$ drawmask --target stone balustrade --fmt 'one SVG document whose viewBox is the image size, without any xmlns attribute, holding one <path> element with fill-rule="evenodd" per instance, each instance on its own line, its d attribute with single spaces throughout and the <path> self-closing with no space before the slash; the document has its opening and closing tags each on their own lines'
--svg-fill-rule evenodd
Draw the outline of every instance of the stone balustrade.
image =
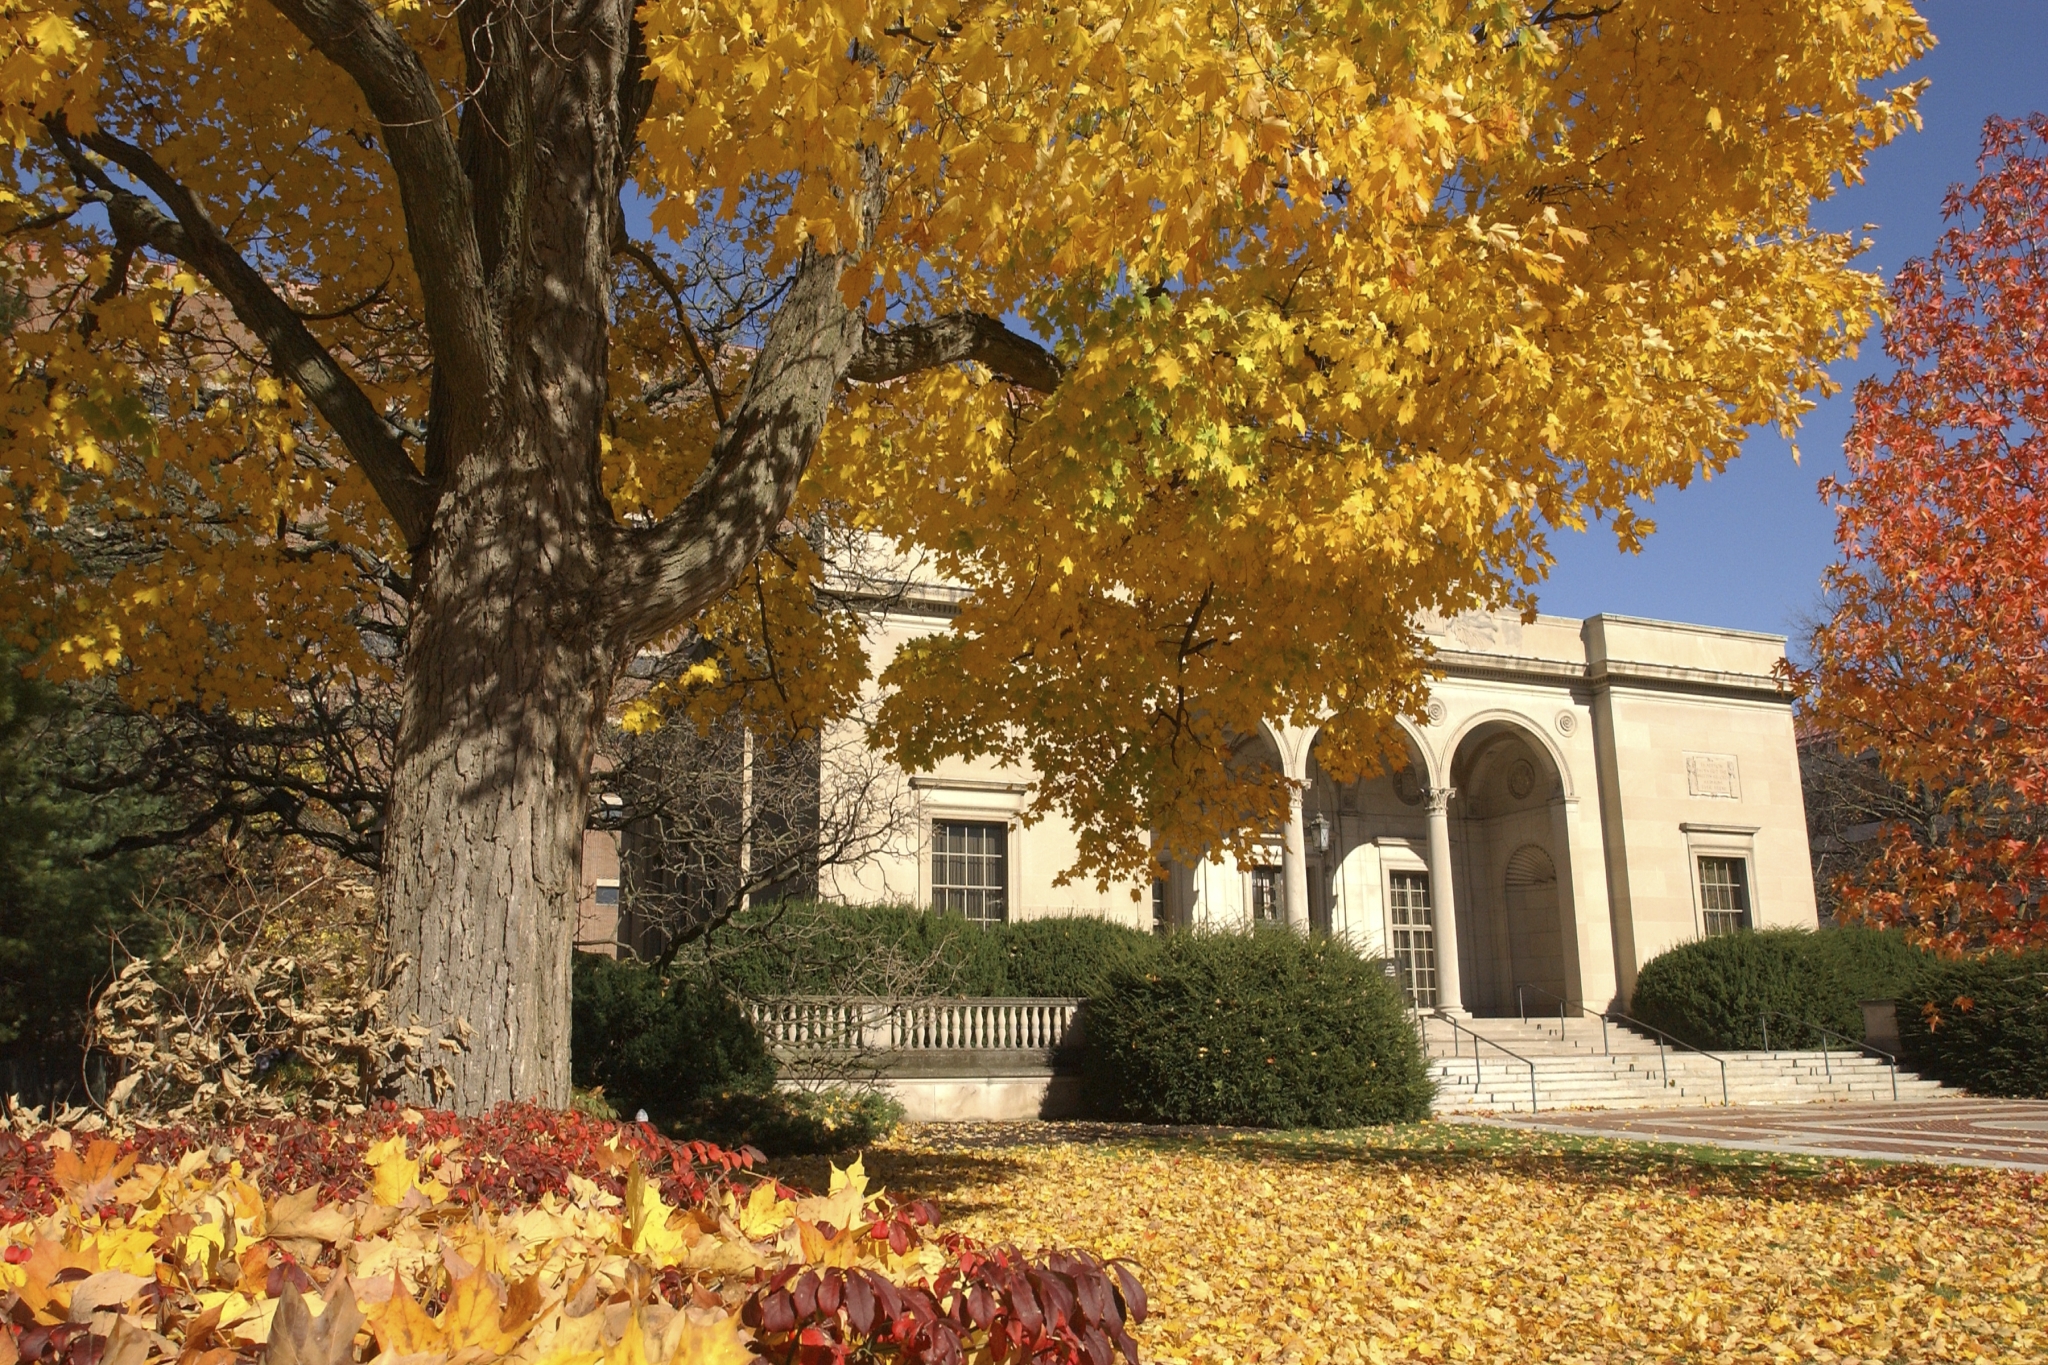
<svg viewBox="0 0 2048 1365">
<path fill-rule="evenodd" d="M 786 997 L 746 1002 L 745 1009 L 771 1049 L 786 1054 L 870 1051 L 909 1052 L 1015 1052 L 1056 1050 L 1069 1041 L 1082 1002 L 1063 998 L 996 998 L 899 1000 L 871 997 Z"/>
</svg>

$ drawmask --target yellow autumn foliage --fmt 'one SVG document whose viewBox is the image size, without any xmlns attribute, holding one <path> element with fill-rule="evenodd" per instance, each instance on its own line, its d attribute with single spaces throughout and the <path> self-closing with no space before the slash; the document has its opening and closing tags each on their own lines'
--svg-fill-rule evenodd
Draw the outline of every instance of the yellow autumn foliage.
<svg viewBox="0 0 2048 1365">
<path fill-rule="evenodd" d="M 0 1300 L 12 1315 L 0 1332 L 0 1356 L 39 1350 L 89 1330 L 130 1365 L 152 1360 L 252 1358 L 330 1365 L 370 1358 L 419 1365 L 514 1361 L 543 1365 L 745 1365 L 756 1333 L 739 1322 L 743 1300 L 785 1268 L 861 1268 L 905 1285 L 929 1285 L 948 1260 L 933 1242 L 900 1249 L 870 1236 L 870 1223 L 887 1211 L 857 1161 L 832 1171 L 830 1195 L 808 1196 L 765 1180 L 693 1208 L 670 1205 L 634 1153 L 613 1139 L 600 1152 L 600 1168 L 627 1168 L 624 1199 L 572 1171 L 566 1197 L 548 1191 L 523 1208 L 449 1201 L 448 1184 L 491 1156 L 451 1138 L 427 1145 L 401 1127 L 362 1150 L 368 1181 L 363 1197 L 322 1203 L 317 1186 L 266 1196 L 233 1148 L 194 1146 L 172 1165 L 141 1161 L 108 1138 L 44 1132 L 39 1141 L 54 1154 L 55 1210 L 0 1224 Z M 279 1354 L 273 1338 L 295 1316 L 297 1332 L 341 1324 L 316 1356 Z"/>
<path fill-rule="evenodd" d="M 1043 340 L 1061 370 L 1050 392 L 1029 395 L 977 363 L 945 363 L 839 394 L 806 474 L 775 512 L 775 546 L 695 621 L 719 666 L 661 701 L 782 711 L 799 732 L 847 714 L 870 666 L 821 527 L 928 552 L 928 566 L 973 590 L 953 627 L 894 662 L 880 736 L 912 767 L 963 751 L 1028 762 L 1046 777 L 1033 800 L 1081 825 L 1080 870 L 1106 875 L 1255 831 L 1285 794 L 1231 763 L 1230 743 L 1264 719 L 1324 719 L 1321 760 L 1342 775 L 1373 766 L 1424 699 L 1419 614 L 1532 603 L 1552 531 L 1608 519 L 1625 545 L 1647 531 L 1640 500 L 1723 467 L 1755 424 L 1793 425 L 1868 326 L 1880 292 L 1852 237 L 1814 229 L 1808 210 L 1915 119 L 1916 86 L 1882 84 L 1932 41 L 1907 0 L 1638 0 L 1564 8 L 1482 0 L 1103 0 L 993 5 L 970 0 L 645 0 L 632 29 L 649 102 L 621 163 L 632 194 L 622 229 L 680 270 L 700 322 L 725 320 L 735 341 L 696 370 L 665 288 L 615 256 L 600 372 L 560 376 L 564 391 L 604 391 L 603 418 L 521 507 L 601 486 L 618 543 L 675 511 L 708 466 L 726 395 L 739 393 L 776 285 L 807 254 L 847 252 L 843 298 L 877 328 L 975 312 Z M 0 408 L 0 539 L 25 638 L 56 672 L 119 675 L 132 702 L 280 706 L 305 672 L 380 673 L 356 627 L 402 614 L 411 554 L 357 458 L 316 415 L 301 380 L 248 339 L 208 274 L 110 230 L 103 206 L 136 185 L 87 134 L 124 140 L 162 169 L 147 196 L 187 193 L 345 371 L 426 479 L 438 351 L 407 208 L 366 96 L 275 6 L 243 0 L 115 5 L 16 0 L 0 18 L 0 273 L 11 303 Z M 461 29 L 434 5 L 377 3 L 395 65 L 422 72 L 455 124 L 473 93 Z"/>
</svg>

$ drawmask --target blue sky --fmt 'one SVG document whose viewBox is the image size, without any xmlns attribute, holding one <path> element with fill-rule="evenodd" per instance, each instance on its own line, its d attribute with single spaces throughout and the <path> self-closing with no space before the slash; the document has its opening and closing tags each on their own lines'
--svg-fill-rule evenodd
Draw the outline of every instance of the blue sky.
<svg viewBox="0 0 2048 1365">
<path fill-rule="evenodd" d="M 1788 443 L 1771 429 L 1753 433 L 1742 456 L 1721 477 L 1660 495 L 1651 511 L 1659 528 L 1639 555 L 1621 554 L 1605 528 L 1553 537 L 1557 566 L 1538 594 L 1542 611 L 1574 617 L 1606 612 L 1799 635 L 1801 619 L 1817 611 L 1821 570 L 1834 557 L 1833 516 L 1818 500 L 1817 480 L 1842 469 L 1840 449 L 1851 415 L 1850 391 L 1858 379 L 1885 366 L 1875 341 L 1832 371 L 1845 390 L 1809 415 L 1798 438 L 1802 463 L 1794 464 Z M 1929 254 L 1943 227 L 1939 204 L 1948 185 L 1973 178 L 1983 122 L 1990 115 L 2014 116 L 2048 108 L 2048 52 L 2041 35 L 2048 0 L 1923 0 L 1920 6 L 1940 44 L 1905 76 L 1930 80 L 1921 105 L 1925 128 L 1872 153 L 1866 181 L 1817 206 L 1817 224 L 1837 230 L 1873 224 L 1874 250 L 1863 260 L 1888 278 L 1905 260 Z"/>
</svg>

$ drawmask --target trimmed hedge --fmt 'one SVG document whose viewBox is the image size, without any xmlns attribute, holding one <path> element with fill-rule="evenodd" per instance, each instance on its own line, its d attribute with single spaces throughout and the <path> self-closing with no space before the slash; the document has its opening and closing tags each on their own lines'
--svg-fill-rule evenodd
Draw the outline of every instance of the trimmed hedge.
<svg viewBox="0 0 2048 1365">
<path fill-rule="evenodd" d="M 1850 1003 L 1902 999 L 1939 960 L 1911 944 L 1902 933 L 1857 925 L 1846 925 L 1803 935 L 1805 946 L 1840 977 Z M 1854 1036 L 1861 1037 L 1860 1025 Z"/>
<path fill-rule="evenodd" d="M 2048 948 L 2020 954 L 1999 954 L 1981 959 L 1940 962 L 1930 967 L 1900 1001 L 1897 1012 L 1904 1063 L 1919 1073 L 1985 1095 L 2048 1099 Z"/>
<path fill-rule="evenodd" d="M 1895 933 L 1856 926 L 1819 930 L 1772 929 L 1715 937 L 1679 945 L 1651 960 L 1641 969 L 1628 1012 L 1694 1045 L 1707 1048 L 1748 1049 L 1763 1046 L 1762 1011 L 1776 1011 L 1768 1028 L 1773 1047 L 1817 1047 L 1823 1038 L 1818 1029 L 1799 1027 L 1793 1020 L 1803 1020 L 1854 1040 L 1863 1038 L 1862 1000 L 1900 999 L 1927 971 L 1934 960 Z"/>
<path fill-rule="evenodd" d="M 1091 917 L 1059 917 L 999 925 L 994 931 L 1003 952 L 1005 994 L 1026 997 L 1087 997 L 1097 992 L 1118 971 L 1142 967 L 1156 957 L 1161 941 L 1157 937 L 1108 920 Z"/>
<path fill-rule="evenodd" d="M 735 993 L 754 998 L 791 995 L 889 995 L 913 988 L 924 994 L 1001 995 L 1006 979 L 1002 949 L 995 937 L 959 916 L 935 914 L 903 906 L 845 906 L 794 902 L 745 910 L 715 936 L 713 943 L 696 948 L 703 967 Z"/>
<path fill-rule="evenodd" d="M 1764 1045 L 1763 1011 L 1777 1012 L 1768 1029 L 1774 1047 L 1817 1047 L 1822 1036 L 1791 1021 L 1805 1020 L 1851 1038 L 1862 1037 L 1861 1015 L 1844 975 L 1812 947 L 1813 934 L 1795 930 L 1762 930 L 1701 939 L 1675 947 L 1645 964 L 1638 977 L 1628 1013 L 1702 1049 L 1754 1049 Z"/>
<path fill-rule="evenodd" d="M 1029 996 L 1086 996 L 1110 971 L 1145 958 L 1156 951 L 1157 940 L 1147 933 L 1095 917 L 1063 917 L 981 926 L 957 916 L 902 906 L 843 906 L 807 903 L 787 903 L 742 913 L 695 962 L 741 996 L 915 994 L 972 997 Z"/>
<path fill-rule="evenodd" d="M 1167 937 L 1148 960 L 1118 967 L 1086 1005 L 1081 1052 L 1083 1094 L 1092 1111 L 1106 1117 L 1152 1122 L 1272 1127 L 1346 1127 L 1426 1118 L 1434 1089 L 1423 1054 L 1399 993 L 1378 967 L 1341 940 L 1303 937 L 1279 928 L 1247 934 L 1185 933 Z"/>
</svg>

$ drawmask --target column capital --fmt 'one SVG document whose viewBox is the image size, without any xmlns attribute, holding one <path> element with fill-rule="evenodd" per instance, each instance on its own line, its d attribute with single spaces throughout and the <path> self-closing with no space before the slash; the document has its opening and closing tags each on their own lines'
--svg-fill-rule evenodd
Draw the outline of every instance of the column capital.
<svg viewBox="0 0 2048 1365">
<path fill-rule="evenodd" d="M 1449 801 L 1456 796 L 1456 788 L 1447 786 L 1425 788 L 1423 793 L 1429 814 L 1442 814 L 1447 813 Z"/>
</svg>

